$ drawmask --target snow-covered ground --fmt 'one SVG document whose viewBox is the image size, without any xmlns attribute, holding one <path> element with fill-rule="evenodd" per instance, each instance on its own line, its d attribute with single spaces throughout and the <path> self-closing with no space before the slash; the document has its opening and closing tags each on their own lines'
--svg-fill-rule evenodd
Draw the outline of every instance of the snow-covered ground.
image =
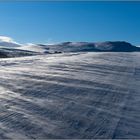
<svg viewBox="0 0 140 140">
<path fill-rule="evenodd" d="M 15 139 L 50 138 L 121 138 L 140 138 L 140 62 L 140 53 L 97 53 L 92 52 L 88 53 L 78 53 L 58 54 L 34 56 L 17 58 L 12 58 L 0 59 L 0 139 L 9 138 Z"/>
</svg>

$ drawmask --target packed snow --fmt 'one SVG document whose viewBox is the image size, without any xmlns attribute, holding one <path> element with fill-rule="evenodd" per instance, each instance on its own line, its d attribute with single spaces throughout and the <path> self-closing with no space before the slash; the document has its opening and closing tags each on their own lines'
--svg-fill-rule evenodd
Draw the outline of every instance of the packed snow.
<svg viewBox="0 0 140 140">
<path fill-rule="evenodd" d="M 108 52 L 104 53 L 84 52 L 79 53 L 69 53 L 40 55 L 25 57 L 0 59 L 0 105 L 0 139 L 40 139 L 55 138 L 80 139 L 84 138 L 86 139 L 95 138 L 102 139 L 100 138 L 112 139 L 110 138 L 123 139 L 125 138 L 134 139 L 140 138 L 140 69 L 140 54 L 137 52 Z"/>
</svg>

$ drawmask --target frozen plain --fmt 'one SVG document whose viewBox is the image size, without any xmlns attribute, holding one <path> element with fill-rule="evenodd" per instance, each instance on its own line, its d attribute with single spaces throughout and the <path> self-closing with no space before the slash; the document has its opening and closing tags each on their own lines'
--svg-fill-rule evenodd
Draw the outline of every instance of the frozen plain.
<svg viewBox="0 0 140 140">
<path fill-rule="evenodd" d="M 16 58 L 12 58 L 0 59 L 0 139 L 22 139 L 63 138 L 86 138 L 99 139 L 103 138 L 110 139 L 114 138 L 119 139 L 127 138 L 131 139 L 140 138 L 140 69 L 140 53 L 132 52 L 128 53 L 124 52 L 106 53 L 89 52 L 87 53 L 70 53 L 60 54 L 44 55 Z"/>
</svg>

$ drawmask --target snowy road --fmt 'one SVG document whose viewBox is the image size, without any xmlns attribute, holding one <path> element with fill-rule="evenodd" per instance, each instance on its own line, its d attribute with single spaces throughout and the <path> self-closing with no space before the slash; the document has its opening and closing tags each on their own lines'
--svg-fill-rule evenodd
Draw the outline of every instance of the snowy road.
<svg viewBox="0 0 140 140">
<path fill-rule="evenodd" d="M 0 139 L 9 138 L 13 139 L 51 138 L 131 138 L 140 138 L 140 62 L 140 53 L 82 53 L 80 54 L 64 54 L 35 56 L 20 58 L 0 59 Z"/>
</svg>

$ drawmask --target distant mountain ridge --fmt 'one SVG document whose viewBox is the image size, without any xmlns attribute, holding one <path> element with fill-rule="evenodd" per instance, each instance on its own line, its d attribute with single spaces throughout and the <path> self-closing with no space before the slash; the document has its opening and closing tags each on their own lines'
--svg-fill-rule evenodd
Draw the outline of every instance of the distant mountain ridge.
<svg viewBox="0 0 140 140">
<path fill-rule="evenodd" d="M 45 46 L 51 50 L 61 52 L 127 52 L 140 51 L 140 48 L 133 45 L 127 42 L 123 41 L 108 41 L 104 42 L 94 42 L 96 43 L 92 42 L 65 42 L 58 44 L 51 45 L 47 45 Z"/>
<path fill-rule="evenodd" d="M 14 57 L 34 55 L 41 54 L 48 54 L 61 53 L 78 52 L 140 52 L 140 47 L 137 47 L 127 42 L 123 41 L 107 41 L 105 42 L 94 42 L 64 42 L 57 44 L 50 45 L 42 44 L 33 44 L 21 45 L 7 42 L 0 42 L 0 47 L 1 45 L 0 52 L 0 57 Z"/>
</svg>

